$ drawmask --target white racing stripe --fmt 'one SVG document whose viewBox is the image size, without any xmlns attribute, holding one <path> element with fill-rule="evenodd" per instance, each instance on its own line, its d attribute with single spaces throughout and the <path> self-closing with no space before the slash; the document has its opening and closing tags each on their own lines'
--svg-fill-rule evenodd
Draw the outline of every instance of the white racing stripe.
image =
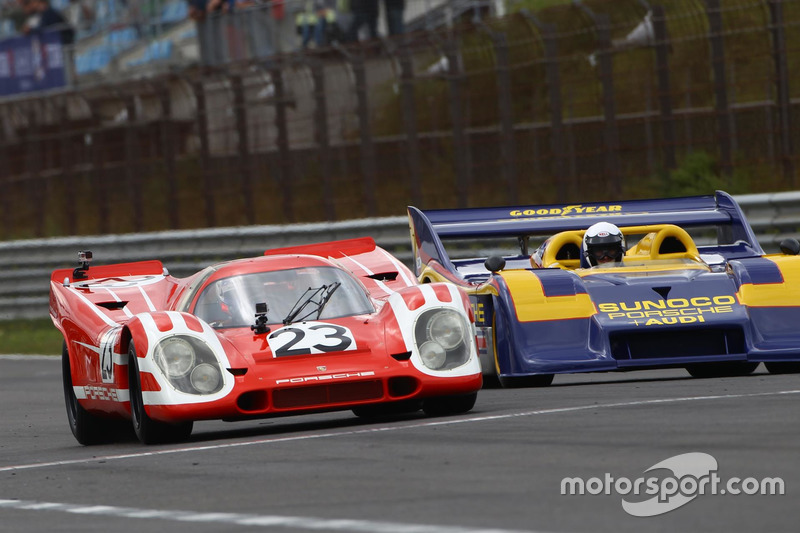
<svg viewBox="0 0 800 533">
<path fill-rule="evenodd" d="M 514 533 L 514 530 L 414 524 L 348 519 L 327 519 L 308 517 L 200 512 L 169 510 L 153 510 L 111 506 L 85 505 L 17 500 L 0 500 L 0 509 L 38 510 L 53 511 L 85 515 L 95 515 L 108 517 L 160 519 L 169 521 L 248 526 L 257 526 L 271 528 L 290 528 L 304 530 L 319 530 L 387 533 Z"/>
<path fill-rule="evenodd" d="M 87 458 L 16 465 L 0 467 L 0 472 L 18 471 L 42 468 L 82 464 L 107 462 L 175 454 L 182 454 L 239 447 L 276 444 L 299 441 L 321 439 L 423 428 L 485 422 L 515 418 L 613 408 L 635 407 L 647 405 L 762 397 L 800 394 L 800 389 L 771 392 L 670 398 L 599 404 L 593 404 L 483 416 L 472 416 L 407 424 L 400 424 L 355 430 L 271 438 L 240 442 L 165 449 L 126 454 L 88 457 Z"/>
</svg>

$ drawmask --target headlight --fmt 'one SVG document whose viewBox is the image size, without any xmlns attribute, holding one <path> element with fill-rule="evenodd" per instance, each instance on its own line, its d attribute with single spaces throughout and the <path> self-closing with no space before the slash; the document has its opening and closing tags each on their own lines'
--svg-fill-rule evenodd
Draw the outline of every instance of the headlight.
<svg viewBox="0 0 800 533">
<path fill-rule="evenodd" d="M 176 378 L 186 375 L 193 368 L 195 361 L 195 351 L 190 343 L 179 337 L 170 337 L 159 343 L 155 351 L 155 358 L 157 362 L 166 375 L 171 378 Z"/>
<path fill-rule="evenodd" d="M 175 335 L 163 339 L 155 346 L 154 357 L 156 362 L 173 387 L 178 391 L 191 394 L 211 394 L 220 390 L 224 384 L 223 377 L 218 361 L 212 350 L 203 340 L 187 335 Z"/>
<path fill-rule="evenodd" d="M 193 387 L 198 391 L 206 394 L 214 392 L 218 389 L 221 379 L 220 373 L 218 371 L 215 367 L 207 363 L 203 363 L 194 368 L 194 369 L 191 373 L 190 380 Z"/>
<path fill-rule="evenodd" d="M 433 370 L 447 370 L 463 365 L 468 361 L 471 351 L 471 341 L 469 324 L 463 315 L 452 309 L 437 308 L 423 312 L 417 320 L 414 331 L 414 339 L 423 364 Z"/>
<path fill-rule="evenodd" d="M 442 368 L 446 361 L 447 352 L 441 344 L 433 341 L 427 341 L 419 349 L 420 355 L 423 362 L 427 367 L 436 370 Z"/>
<path fill-rule="evenodd" d="M 450 350 L 456 347 L 464 341 L 464 333 L 465 327 L 463 319 L 457 314 L 453 312 L 439 312 L 432 318 L 428 324 L 428 337 L 439 344 L 446 350 Z"/>
</svg>

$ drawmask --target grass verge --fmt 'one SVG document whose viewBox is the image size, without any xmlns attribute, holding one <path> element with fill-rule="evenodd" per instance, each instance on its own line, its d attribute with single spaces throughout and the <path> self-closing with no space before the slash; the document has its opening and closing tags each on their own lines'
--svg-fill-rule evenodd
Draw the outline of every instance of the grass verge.
<svg viewBox="0 0 800 533">
<path fill-rule="evenodd" d="M 38 354 L 55 356 L 60 354 L 63 340 L 59 331 L 53 326 L 52 321 L 49 319 L 0 321 L 0 354 Z"/>
</svg>

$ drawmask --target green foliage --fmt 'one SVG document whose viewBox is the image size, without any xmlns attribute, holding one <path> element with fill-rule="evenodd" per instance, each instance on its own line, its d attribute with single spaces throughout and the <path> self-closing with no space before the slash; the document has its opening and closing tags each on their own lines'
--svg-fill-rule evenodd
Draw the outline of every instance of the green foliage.
<svg viewBox="0 0 800 533">
<path fill-rule="evenodd" d="M 61 334 L 53 325 L 50 319 L 0 321 L 0 354 L 31 354 L 54 355 L 60 354 L 63 340 Z"/>
<path fill-rule="evenodd" d="M 749 179 L 747 174 L 743 172 L 735 172 L 731 177 L 722 177 L 714 158 L 706 152 L 699 151 L 689 153 L 678 168 L 670 172 L 668 178 L 664 184 L 662 195 L 675 197 L 710 194 L 717 190 L 724 190 L 732 194 L 747 192 Z"/>
</svg>

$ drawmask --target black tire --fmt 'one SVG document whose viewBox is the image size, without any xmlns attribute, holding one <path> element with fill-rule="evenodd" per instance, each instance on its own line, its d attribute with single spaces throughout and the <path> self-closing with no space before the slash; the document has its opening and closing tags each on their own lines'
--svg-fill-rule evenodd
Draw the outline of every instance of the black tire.
<svg viewBox="0 0 800 533">
<path fill-rule="evenodd" d="M 138 361 L 133 340 L 131 341 L 128 354 L 129 360 L 128 368 L 129 372 L 129 381 L 131 416 L 134 431 L 138 439 L 144 444 L 155 444 L 186 441 L 189 437 L 193 427 L 193 422 L 191 421 L 174 424 L 165 423 L 153 420 L 147 414 L 144 407 Z"/>
<path fill-rule="evenodd" d="M 539 374 L 541 375 L 504 377 L 499 377 L 499 380 L 503 388 L 543 387 L 547 387 L 553 382 L 554 374 Z"/>
<path fill-rule="evenodd" d="M 474 407 L 477 397 L 477 392 L 464 395 L 437 397 L 423 400 L 423 411 L 430 416 L 442 416 L 460 414 L 468 412 Z"/>
<path fill-rule="evenodd" d="M 74 392 L 69 355 L 66 342 L 62 346 L 62 378 L 65 400 L 68 421 L 71 431 L 78 442 L 83 445 L 92 445 L 109 441 L 111 421 L 92 415 L 81 406 Z"/>
<path fill-rule="evenodd" d="M 699 378 L 733 377 L 744 376 L 752 374 L 760 364 L 756 362 L 744 362 L 734 361 L 732 362 L 706 363 L 701 363 L 685 366 L 686 370 L 692 377 Z"/>
<path fill-rule="evenodd" d="M 412 413 L 418 411 L 422 408 L 422 403 L 418 400 L 408 400 L 388 403 L 372 404 L 355 407 L 351 410 L 355 415 L 361 418 L 378 418 L 403 414 Z"/>
<path fill-rule="evenodd" d="M 788 361 L 786 362 L 766 362 L 765 365 L 766 369 L 772 374 L 789 374 L 800 373 L 800 362 L 792 361 Z"/>
</svg>

